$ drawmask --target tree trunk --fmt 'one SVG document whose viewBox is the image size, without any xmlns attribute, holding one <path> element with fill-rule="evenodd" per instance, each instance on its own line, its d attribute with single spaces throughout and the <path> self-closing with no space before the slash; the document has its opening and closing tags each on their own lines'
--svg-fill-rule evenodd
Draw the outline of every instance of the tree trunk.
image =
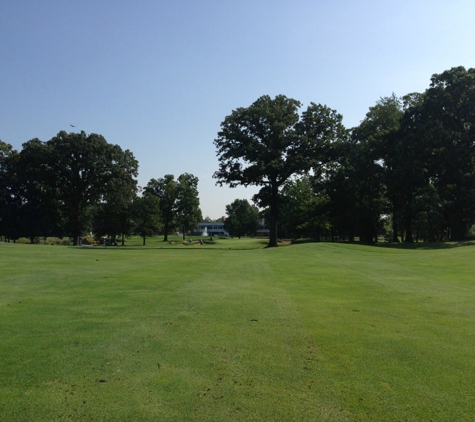
<svg viewBox="0 0 475 422">
<path fill-rule="evenodd" d="M 398 243 L 399 242 L 398 231 L 398 226 L 395 212 L 393 212 L 392 225 L 392 242 Z"/>
<path fill-rule="evenodd" d="M 351 224 L 348 230 L 348 240 L 350 243 L 354 243 L 355 239 L 354 225 L 352 224 Z"/>
<path fill-rule="evenodd" d="M 269 219 L 270 217 L 269 226 L 269 240 L 268 247 L 276 247 L 278 246 L 277 237 L 277 218 L 278 216 L 277 211 L 278 213 L 277 207 L 275 204 L 271 204 L 270 209 L 270 214 Z"/>
<path fill-rule="evenodd" d="M 278 207 L 278 186 L 273 182 L 272 191 L 272 195 L 270 207 L 270 213 L 269 236 L 269 240 L 268 247 L 278 247 L 277 236 L 277 226 L 279 210 Z"/>
<path fill-rule="evenodd" d="M 413 239 L 411 224 L 412 226 L 412 218 L 409 216 L 405 218 L 405 237 L 404 242 L 407 243 L 414 243 L 414 237 Z"/>
<path fill-rule="evenodd" d="M 73 236 L 73 246 L 81 246 L 81 238 L 80 234 L 76 233 L 74 233 Z"/>
<path fill-rule="evenodd" d="M 464 223 L 463 214 L 462 212 L 458 212 L 456 211 L 449 215 L 449 216 L 450 238 L 451 241 L 460 241 L 465 240 L 466 232 L 466 227 Z"/>
<path fill-rule="evenodd" d="M 270 215 L 269 234 L 269 240 L 268 247 L 276 247 L 278 246 L 277 237 L 277 217 L 272 210 L 272 206 L 271 209 Z"/>
</svg>

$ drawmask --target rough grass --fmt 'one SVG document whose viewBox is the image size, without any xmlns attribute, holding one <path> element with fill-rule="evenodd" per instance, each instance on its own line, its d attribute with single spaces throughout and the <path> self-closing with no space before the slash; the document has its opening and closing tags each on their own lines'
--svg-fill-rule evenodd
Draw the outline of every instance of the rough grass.
<svg viewBox="0 0 475 422">
<path fill-rule="evenodd" d="M 214 244 L 199 246 L 148 242 L 148 246 L 76 248 L 57 246 L 0 244 L 0 420 L 5 421 L 364 421 L 471 421 L 475 412 L 475 374 L 472 367 L 475 360 L 475 275 L 473 246 L 414 250 L 341 244 L 303 244 L 267 249 L 258 240 L 217 240 Z"/>
</svg>

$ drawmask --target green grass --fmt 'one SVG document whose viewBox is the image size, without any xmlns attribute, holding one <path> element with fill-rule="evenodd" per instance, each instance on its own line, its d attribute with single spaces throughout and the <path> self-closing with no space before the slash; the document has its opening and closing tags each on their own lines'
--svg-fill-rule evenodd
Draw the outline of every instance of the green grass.
<svg viewBox="0 0 475 422">
<path fill-rule="evenodd" d="M 181 245 L 176 238 L 172 244 L 156 239 L 148 240 L 145 248 L 130 240 L 127 247 L 101 247 L 77 248 L 60 246 L 0 244 L 0 421 L 471 421 L 475 412 L 475 283 L 474 246 L 419 249 L 362 246 L 346 244 L 310 243 L 267 249 L 264 243 L 251 239 L 217 239 L 212 245 Z"/>
</svg>

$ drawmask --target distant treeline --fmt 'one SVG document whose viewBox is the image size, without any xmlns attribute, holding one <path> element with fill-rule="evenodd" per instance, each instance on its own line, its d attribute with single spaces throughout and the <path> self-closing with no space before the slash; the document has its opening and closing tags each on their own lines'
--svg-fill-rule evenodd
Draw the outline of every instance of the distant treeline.
<svg viewBox="0 0 475 422">
<path fill-rule="evenodd" d="M 335 239 L 360 240 L 369 244 L 384 234 L 389 241 L 437 241 L 466 239 L 475 220 L 475 70 L 457 67 L 432 76 L 429 88 L 422 93 L 384 97 L 371 107 L 359 126 L 349 129 L 343 128 L 340 115 L 324 106 L 312 104 L 300 117 L 294 112 L 301 104 L 282 95 L 275 98 L 263 97 L 247 109 L 236 109 L 224 122 L 216 140 L 221 168 L 215 174 L 219 184 L 246 185 L 254 184 L 263 187 L 254 200 L 261 209 L 261 216 L 278 228 L 279 237 L 292 238 L 309 237 L 317 240 L 323 236 Z M 137 234 L 144 238 L 161 232 L 164 236 L 177 230 L 184 234 L 194 229 L 202 218 L 197 187 L 198 179 L 190 174 L 152 179 L 144 189 L 137 186 L 138 163 L 131 152 L 109 143 L 99 134 L 61 132 L 46 143 L 34 138 L 24 144 L 19 152 L 0 140 L 0 235 L 7 239 L 29 238 L 33 243 L 39 236 L 71 237 L 77 246 L 86 234 L 116 238 Z M 290 114 L 269 115 L 269 109 L 282 111 L 286 106 Z M 235 219 L 238 208 L 226 210 Z M 246 167 L 246 158 L 252 165 Z"/>
<path fill-rule="evenodd" d="M 394 95 L 380 99 L 368 112 L 360 125 L 349 131 L 347 138 L 335 143 L 331 149 L 331 158 L 320 173 L 293 183 L 287 187 L 287 198 L 297 197 L 302 190 L 312 192 L 311 201 L 316 212 L 305 217 L 305 208 L 290 199 L 284 206 L 282 223 L 290 233 L 294 228 L 308 226 L 317 235 L 324 226 L 334 235 L 351 239 L 356 236 L 370 243 L 380 234 L 385 234 L 389 240 L 411 242 L 415 240 L 434 241 L 452 240 L 457 241 L 466 239 L 475 220 L 475 70 L 458 67 L 432 76 L 430 86 L 424 93 L 412 93 L 399 98 Z M 293 222 L 292 215 L 302 215 L 300 225 Z"/>
<path fill-rule="evenodd" d="M 220 166 L 214 176 L 219 184 L 260 186 L 261 190 L 253 197 L 256 204 L 265 209 L 270 230 L 269 246 L 276 246 L 276 232 L 281 237 L 294 238 L 305 237 L 356 240 L 371 244 L 382 235 L 395 242 L 462 240 L 468 236 L 475 219 L 475 70 L 458 67 L 432 76 L 429 88 L 422 93 L 411 93 L 401 97 L 394 95 L 382 98 L 371 107 L 359 126 L 349 129 L 343 128 L 341 115 L 325 106 L 313 103 L 299 116 L 300 102 L 281 95 L 274 98 L 263 96 L 247 108 L 238 108 L 226 117 L 216 140 Z"/>
<path fill-rule="evenodd" d="M 190 174 L 181 174 L 176 181 L 173 175 L 167 175 L 163 178 L 151 180 L 143 191 L 137 184 L 138 162 L 129 150 L 124 151 L 117 145 L 109 144 L 100 134 L 68 133 L 63 131 L 47 142 L 34 139 L 24 143 L 21 152 L 14 151 L 10 145 L 0 141 L 0 235 L 6 240 L 15 240 L 21 237 L 28 237 L 32 243 L 41 236 L 70 237 L 75 245 L 81 244 L 82 237 L 93 233 L 96 238 L 104 236 L 114 239 L 134 234 L 145 237 L 178 228 L 184 230 L 193 229 L 201 218 L 197 187 L 198 179 Z"/>
</svg>

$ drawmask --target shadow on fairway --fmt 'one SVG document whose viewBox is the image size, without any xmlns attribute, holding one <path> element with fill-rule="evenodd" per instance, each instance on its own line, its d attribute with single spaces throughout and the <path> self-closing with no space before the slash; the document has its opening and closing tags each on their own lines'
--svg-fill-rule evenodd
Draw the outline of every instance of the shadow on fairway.
<svg viewBox="0 0 475 422">
<path fill-rule="evenodd" d="M 451 249 L 460 247 L 475 246 L 475 240 L 470 240 L 454 242 L 428 242 L 406 243 L 402 242 L 398 243 L 394 242 L 380 242 L 370 245 L 358 242 L 336 242 L 322 241 L 318 242 L 310 239 L 298 239 L 291 242 L 292 245 L 311 243 L 332 244 L 346 244 L 370 246 L 377 248 L 387 248 L 405 250 L 428 250 L 447 249 Z"/>
<path fill-rule="evenodd" d="M 216 244 L 206 243 L 202 245 L 195 244 L 165 243 L 158 245 L 149 246 L 135 245 L 129 245 L 113 247 L 95 246 L 84 246 L 84 248 L 99 250 L 116 250 L 120 251 L 143 250 L 161 250 L 192 251 L 235 250 L 248 250 L 273 249 L 273 247 L 269 247 L 267 239 L 257 240 L 254 244 L 242 245 L 229 243 L 221 244 Z M 460 247 L 475 246 L 475 240 L 452 242 L 436 242 L 400 243 L 379 242 L 372 245 L 356 242 L 341 242 L 317 241 L 306 239 L 300 239 L 296 240 L 282 240 L 278 242 L 278 247 L 284 247 L 310 243 L 334 245 L 339 244 L 368 246 L 376 248 L 387 248 L 401 250 L 435 250 L 459 248 Z M 68 247 L 75 248 L 73 245 Z"/>
<path fill-rule="evenodd" d="M 475 241 L 471 240 L 469 241 L 447 242 L 432 242 L 408 243 L 379 243 L 372 245 L 375 247 L 391 248 L 395 249 L 408 250 L 425 250 L 448 249 L 470 246 L 475 246 Z"/>
<path fill-rule="evenodd" d="M 180 251 L 210 251 L 208 252 L 216 251 L 231 250 L 238 251 L 251 250 L 255 250 L 266 249 L 267 243 L 264 245 L 258 245 L 253 247 L 249 246 L 229 246 L 223 245 L 208 247 L 205 245 L 189 245 L 185 246 L 183 245 L 151 246 L 147 246 L 129 245 L 114 247 L 87 247 L 87 249 L 99 251 L 143 251 L 147 250 Z M 78 248 L 76 247 L 70 246 L 70 248 Z"/>
</svg>

